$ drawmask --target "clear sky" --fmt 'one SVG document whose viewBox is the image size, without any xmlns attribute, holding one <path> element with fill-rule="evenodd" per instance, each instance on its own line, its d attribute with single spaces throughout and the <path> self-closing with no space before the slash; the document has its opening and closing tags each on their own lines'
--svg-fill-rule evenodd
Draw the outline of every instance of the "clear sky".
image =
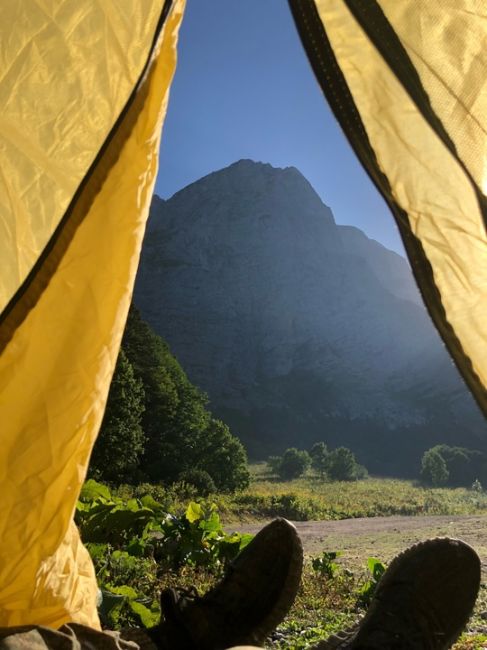
<svg viewBox="0 0 487 650">
<path fill-rule="evenodd" d="M 156 193 L 165 198 L 204 175 L 244 158 L 270 163 L 277 167 L 296 166 L 310 182 L 326 204 L 330 206 L 338 223 L 355 225 L 389 248 L 402 252 L 401 242 L 389 210 L 360 166 L 330 111 L 316 82 L 299 40 L 286 0 L 187 0 L 187 8 L 180 34 L 178 63 L 164 129 Z"/>
</svg>

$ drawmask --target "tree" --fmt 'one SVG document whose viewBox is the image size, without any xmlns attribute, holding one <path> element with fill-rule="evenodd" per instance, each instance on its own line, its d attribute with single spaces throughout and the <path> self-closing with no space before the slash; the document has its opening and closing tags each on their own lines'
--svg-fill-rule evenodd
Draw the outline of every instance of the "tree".
<svg viewBox="0 0 487 650">
<path fill-rule="evenodd" d="M 452 486 L 470 486 L 476 478 L 484 482 L 486 475 L 486 458 L 485 454 L 479 451 L 461 447 L 453 447 L 446 445 L 438 445 L 432 448 L 439 452 L 445 462 L 449 475 L 447 483 Z"/>
<path fill-rule="evenodd" d="M 224 423 L 214 419 L 206 408 L 207 396 L 192 384 L 165 342 L 142 320 L 137 310 L 131 307 L 122 344 L 124 350 L 144 388 L 145 400 L 145 409 L 142 419 L 142 427 L 146 435 L 146 447 L 141 468 L 151 481 L 171 483 L 178 480 L 180 474 L 196 468 L 208 472 L 218 489 L 226 492 L 247 487 L 249 480 L 246 453 L 240 441 L 234 437 Z"/>
<path fill-rule="evenodd" d="M 340 447 L 329 452 L 326 465 L 326 471 L 330 479 L 335 480 L 347 481 L 356 480 L 357 474 L 356 474 L 358 466 L 354 455 L 350 449 L 344 447 Z"/>
<path fill-rule="evenodd" d="M 285 480 L 291 480 L 304 474 L 311 464 L 311 459 L 308 452 L 299 450 L 295 448 L 289 448 L 284 452 L 278 469 L 280 477 Z"/>
<path fill-rule="evenodd" d="M 329 453 L 326 444 L 323 442 L 316 442 L 312 447 L 309 453 L 311 460 L 311 464 L 313 468 L 319 473 L 321 477 L 324 477 L 326 473 L 327 463 Z"/>
<path fill-rule="evenodd" d="M 207 428 L 210 415 L 205 411 L 206 398 L 197 388 L 190 384 L 184 372 L 176 360 L 171 354 L 167 345 L 141 318 L 137 310 L 131 306 L 123 339 L 122 346 L 134 368 L 135 375 L 143 382 L 145 394 L 145 410 L 142 420 L 142 426 L 147 438 L 146 447 L 142 468 L 150 480 L 170 483 L 176 480 L 180 472 L 191 467 L 194 459 L 195 434 Z"/>
<path fill-rule="evenodd" d="M 437 487 L 447 483 L 449 476 L 449 472 L 445 461 L 438 448 L 431 448 L 424 453 L 421 462 L 421 480 L 427 484 Z"/>
<path fill-rule="evenodd" d="M 89 468 L 89 475 L 95 479 L 118 483 L 134 481 L 139 463 L 144 449 L 145 437 L 141 424 L 141 420 L 144 409 L 144 392 L 141 380 L 135 377 L 133 368 L 122 349 L 117 362 L 109 394 L 105 413 L 98 438 L 94 447 Z"/>
<path fill-rule="evenodd" d="M 476 480 L 483 482 L 487 477 L 487 458 L 484 452 L 461 447 L 453 447 L 443 444 L 434 446 L 425 452 L 422 459 L 421 479 L 427 483 L 441 485 L 447 484 L 454 487 L 463 486 L 468 487 Z M 433 471 L 437 472 L 435 476 L 436 483 L 433 483 Z"/>
<path fill-rule="evenodd" d="M 198 451 L 199 461 L 196 462 L 195 467 L 206 470 L 210 474 L 218 490 L 225 492 L 232 492 L 248 487 L 250 480 L 250 476 L 247 466 L 247 458 L 245 450 L 241 442 L 230 433 L 228 426 L 219 420 L 211 418 L 207 427 L 202 436 Z"/>
</svg>

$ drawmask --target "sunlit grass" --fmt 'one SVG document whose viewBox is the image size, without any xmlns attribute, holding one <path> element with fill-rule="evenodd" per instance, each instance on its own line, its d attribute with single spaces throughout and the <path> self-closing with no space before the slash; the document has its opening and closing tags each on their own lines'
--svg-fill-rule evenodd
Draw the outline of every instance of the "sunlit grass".
<svg viewBox="0 0 487 650">
<path fill-rule="evenodd" d="M 400 515 L 452 515 L 481 514 L 487 512 L 487 495 L 464 488 L 442 488 L 428 489 L 413 481 L 375 478 L 351 482 L 328 482 L 313 474 L 291 481 L 281 481 L 271 476 L 265 464 L 251 465 L 252 482 L 249 488 L 240 494 L 222 500 L 221 505 L 226 517 L 248 519 L 282 515 L 295 520 L 332 519 Z"/>
</svg>

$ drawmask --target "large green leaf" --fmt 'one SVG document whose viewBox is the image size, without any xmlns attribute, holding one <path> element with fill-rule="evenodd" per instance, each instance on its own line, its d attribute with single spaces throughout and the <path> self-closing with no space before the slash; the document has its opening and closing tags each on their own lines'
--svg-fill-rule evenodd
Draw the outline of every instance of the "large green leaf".
<svg viewBox="0 0 487 650">
<path fill-rule="evenodd" d="M 191 523 L 193 523 L 203 518 L 204 516 L 204 511 L 201 505 L 195 502 L 190 502 L 186 511 L 185 515 L 187 520 Z"/>
<path fill-rule="evenodd" d="M 81 490 L 80 497 L 80 501 L 90 501 L 101 498 L 103 499 L 110 500 L 111 498 L 111 494 L 109 489 L 106 485 L 102 485 L 93 479 L 88 479 L 84 484 Z"/>
</svg>

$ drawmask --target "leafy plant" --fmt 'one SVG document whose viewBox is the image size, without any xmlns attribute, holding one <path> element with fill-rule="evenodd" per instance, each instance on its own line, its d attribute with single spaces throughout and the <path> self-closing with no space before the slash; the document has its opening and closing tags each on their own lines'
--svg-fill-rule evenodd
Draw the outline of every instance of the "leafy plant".
<svg viewBox="0 0 487 650">
<path fill-rule="evenodd" d="M 103 595 L 100 614 L 105 624 L 114 628 L 129 624 L 148 626 L 153 625 L 160 615 L 159 606 L 156 596 L 161 573 L 177 570 L 183 566 L 202 567 L 215 573 L 220 573 L 226 564 L 235 558 L 251 539 L 252 535 L 228 534 L 224 531 L 214 504 L 207 505 L 190 501 L 183 516 L 179 517 L 166 513 L 162 505 L 150 495 L 126 499 L 113 496 L 109 489 L 93 480 L 88 480 L 82 490 L 76 511 L 76 519 L 80 532 L 94 563 L 97 579 Z"/>
<path fill-rule="evenodd" d="M 367 608 L 370 604 L 379 582 L 387 567 L 379 559 L 370 556 L 367 561 L 367 566 L 370 577 L 359 590 L 359 596 L 356 604 Z"/>
<path fill-rule="evenodd" d="M 333 579 L 339 569 L 339 565 L 335 561 L 341 554 L 340 552 L 336 551 L 329 552 L 325 551 L 320 556 L 313 558 L 311 563 L 314 571 L 320 575 L 329 579 Z"/>
<path fill-rule="evenodd" d="M 252 536 L 235 533 L 228 535 L 223 530 L 218 513 L 213 505 L 206 508 L 201 504 L 191 501 L 183 518 L 178 518 L 168 515 L 160 527 L 163 536 L 157 540 L 154 551 L 154 556 L 168 568 L 177 568 L 183 565 L 207 567 L 216 570 L 222 568 L 237 556 L 240 551 L 248 544 Z"/>
</svg>

